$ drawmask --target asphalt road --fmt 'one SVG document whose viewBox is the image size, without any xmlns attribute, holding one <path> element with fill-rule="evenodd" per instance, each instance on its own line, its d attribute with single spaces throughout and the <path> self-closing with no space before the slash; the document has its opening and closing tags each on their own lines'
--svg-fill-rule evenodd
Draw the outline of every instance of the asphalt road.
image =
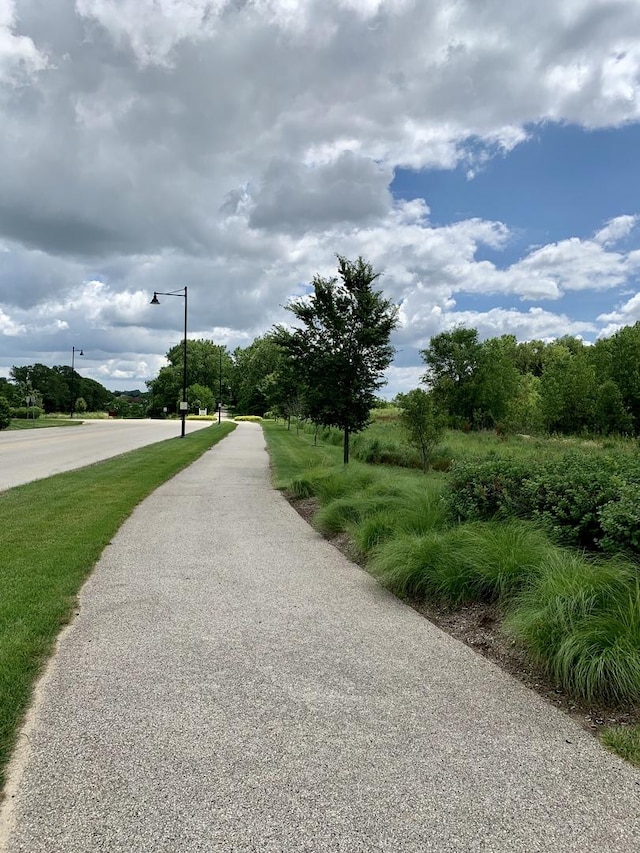
<svg viewBox="0 0 640 853">
<path fill-rule="evenodd" d="M 5 853 L 182 853 L 220 851 L 232 853 L 425 853 L 549 853 L 637 853 L 640 848 L 640 772 L 605 751 L 591 735 L 501 670 L 391 596 L 308 526 L 269 484 L 268 460 L 259 426 L 246 423 L 140 504 L 113 539 L 81 593 L 79 614 L 65 632 L 41 685 L 13 765 L 0 825 L 0 849 Z"/>
<path fill-rule="evenodd" d="M 64 428 L 37 429 L 18 431 L 0 431 L 0 490 L 8 489 L 21 484 L 94 463 L 140 447 L 180 435 L 180 421 L 146 420 L 110 420 L 86 420 L 82 425 Z M 186 420 L 186 433 L 206 427 L 210 422 Z"/>
</svg>

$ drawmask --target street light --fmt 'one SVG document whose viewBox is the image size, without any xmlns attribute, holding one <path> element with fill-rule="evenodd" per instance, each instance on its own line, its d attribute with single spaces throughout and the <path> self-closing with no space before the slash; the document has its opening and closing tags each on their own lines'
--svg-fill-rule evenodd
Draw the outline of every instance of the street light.
<svg viewBox="0 0 640 853">
<path fill-rule="evenodd" d="M 181 421 L 181 437 L 185 437 L 185 422 L 187 407 L 188 407 L 186 390 L 187 386 L 187 285 L 183 288 L 169 292 L 161 292 L 155 291 L 150 304 L 155 305 L 159 305 L 158 295 L 178 296 L 184 298 L 184 328 L 183 351 L 183 385 L 182 402 L 180 403 Z"/>
<path fill-rule="evenodd" d="M 73 418 L 75 409 L 75 377 L 74 368 L 75 358 L 75 354 L 77 351 L 79 356 L 84 356 L 83 348 L 75 348 L 75 346 L 72 346 L 72 354 L 71 377 L 71 405 L 70 418 Z"/>
<path fill-rule="evenodd" d="M 220 426 L 221 420 L 222 391 L 222 348 L 220 345 L 219 350 L 219 384 L 218 407 L 218 423 Z"/>
</svg>

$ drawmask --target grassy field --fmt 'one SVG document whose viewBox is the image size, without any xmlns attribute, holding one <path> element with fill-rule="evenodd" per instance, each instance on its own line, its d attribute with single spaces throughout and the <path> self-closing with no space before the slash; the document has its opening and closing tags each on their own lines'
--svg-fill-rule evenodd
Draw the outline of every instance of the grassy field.
<svg viewBox="0 0 640 853">
<path fill-rule="evenodd" d="M 0 492 L 0 511 L 2 518 L 0 529 L 0 688 L 0 791 L 4 780 L 3 771 L 15 738 L 16 729 L 29 702 L 33 683 L 50 652 L 61 627 L 69 620 L 79 589 L 114 534 L 138 503 L 165 481 L 187 466 L 236 427 L 231 423 L 222 423 L 187 435 L 184 439 L 173 438 L 88 467 Z"/>
<path fill-rule="evenodd" d="M 313 522 L 327 535 L 347 532 L 368 569 L 387 587 L 400 596 L 435 601 L 451 606 L 474 602 L 493 603 L 503 615 L 503 629 L 568 695 L 617 707 L 640 705 L 640 578 L 637 562 L 621 557 L 587 556 L 579 551 L 558 547 L 537 525 L 516 518 L 460 524 L 451 515 L 444 499 L 449 475 L 438 471 L 425 476 L 415 470 L 353 461 L 346 469 L 341 463 L 341 451 L 329 434 L 314 447 L 312 434 L 268 422 L 264 426 L 274 473 L 274 484 L 294 498 L 314 497 L 320 506 Z M 534 450 L 529 439 L 502 440 L 490 435 L 449 435 L 446 440 L 458 458 L 486 458 L 496 454 L 533 454 L 532 458 L 566 448 L 566 442 L 536 439 Z M 635 763 L 639 763 L 638 731 L 630 728 L 606 732 L 605 742 Z M 378 423 L 366 431 L 395 430 L 394 422 Z M 584 453 L 600 453 L 605 448 L 589 441 Z"/>
</svg>

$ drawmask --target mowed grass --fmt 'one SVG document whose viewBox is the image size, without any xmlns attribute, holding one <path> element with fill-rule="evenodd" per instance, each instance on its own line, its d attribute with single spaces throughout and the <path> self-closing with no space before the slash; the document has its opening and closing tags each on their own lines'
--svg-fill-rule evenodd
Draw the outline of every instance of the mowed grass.
<svg viewBox="0 0 640 853">
<path fill-rule="evenodd" d="M 534 662 L 570 694 L 585 701 L 603 701 L 614 706 L 640 703 L 640 570 L 631 560 L 597 558 L 557 547 L 535 524 L 515 519 L 459 524 L 448 516 L 442 496 L 447 474 L 432 473 L 428 475 L 395 467 L 351 462 L 347 468 L 342 465 L 340 448 L 329 445 L 313 447 L 310 435 L 267 422 L 263 426 L 271 456 L 276 486 L 296 498 L 315 498 L 320 506 L 313 523 L 328 536 L 347 533 L 359 551 L 369 571 L 399 597 L 427 599 L 453 606 L 476 601 L 495 602 L 504 619 L 503 628 L 531 657 Z M 625 738 L 625 750 L 639 761 L 637 729 L 629 728 L 610 735 L 611 746 Z M 483 440 L 471 437 L 471 452 L 476 455 Z M 486 436 L 487 454 L 495 453 L 495 443 Z M 454 443 L 459 449 L 462 439 L 458 435 Z"/>
<path fill-rule="evenodd" d="M 0 492 L 0 746 L 0 791 L 4 782 L 4 769 L 14 742 L 16 730 L 28 705 L 34 681 L 50 653 L 57 635 L 72 613 L 78 590 L 114 534 L 140 501 L 236 428 L 234 424 L 224 422 L 179 438 L 173 438 L 88 467 Z"/>
<path fill-rule="evenodd" d="M 36 419 L 13 418 L 7 428 L 8 431 L 49 428 L 67 427 L 71 426 L 74 427 L 83 425 L 81 420 L 70 419 L 64 420 L 57 418 L 41 417 Z"/>
</svg>

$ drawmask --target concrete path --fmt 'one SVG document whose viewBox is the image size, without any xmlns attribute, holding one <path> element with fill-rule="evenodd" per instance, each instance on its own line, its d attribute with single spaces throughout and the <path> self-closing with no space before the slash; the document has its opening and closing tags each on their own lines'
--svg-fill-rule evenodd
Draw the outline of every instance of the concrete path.
<svg viewBox="0 0 640 853">
<path fill-rule="evenodd" d="M 82 592 L 78 617 L 60 640 L 58 652 L 39 689 L 36 704 L 13 769 L 2 836 L 8 853 L 251 851 L 390 851 L 575 851 L 640 851 L 640 773 L 603 750 L 595 739 L 500 670 L 396 600 L 312 530 L 269 485 L 267 456 L 259 427 L 241 423 L 236 432 L 148 498 L 117 534 Z"/>
</svg>

